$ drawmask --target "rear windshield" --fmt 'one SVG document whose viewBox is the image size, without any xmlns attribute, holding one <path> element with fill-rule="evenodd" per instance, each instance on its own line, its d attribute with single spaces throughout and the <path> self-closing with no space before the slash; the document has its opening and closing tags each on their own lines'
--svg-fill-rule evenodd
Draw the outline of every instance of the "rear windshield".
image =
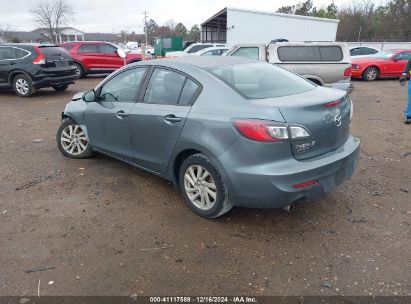
<svg viewBox="0 0 411 304">
<path fill-rule="evenodd" d="M 207 70 L 222 80 L 235 90 L 248 99 L 262 99 L 293 95 L 302 93 L 314 89 L 315 86 L 301 77 L 282 68 L 266 63 L 252 63 L 248 64 L 243 64 L 223 66 L 208 68 Z"/>
<path fill-rule="evenodd" d="M 73 50 L 74 45 L 62 45 L 62 46 L 65 50 L 70 51 L 72 48 Z"/>
<path fill-rule="evenodd" d="M 340 46 L 282 46 L 278 48 L 278 55 L 280 60 L 284 62 L 299 61 L 311 61 L 320 62 L 324 61 L 333 62 L 337 62 L 343 60 L 343 54 L 342 50 Z"/>
<path fill-rule="evenodd" d="M 54 57 L 59 56 L 65 58 L 70 57 L 70 55 L 66 50 L 61 47 L 53 46 L 40 46 L 39 48 L 43 53 L 46 58 L 50 57 Z"/>
</svg>

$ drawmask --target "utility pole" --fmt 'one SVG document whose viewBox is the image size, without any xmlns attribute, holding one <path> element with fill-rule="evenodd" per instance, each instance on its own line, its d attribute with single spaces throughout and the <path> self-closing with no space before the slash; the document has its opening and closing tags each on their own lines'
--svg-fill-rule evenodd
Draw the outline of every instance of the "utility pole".
<svg viewBox="0 0 411 304">
<path fill-rule="evenodd" d="M 148 20 L 147 22 L 148 16 L 148 12 L 146 11 L 143 12 L 144 16 L 144 23 L 145 27 L 144 25 L 145 31 L 145 44 L 147 47 L 148 43 Z"/>
</svg>

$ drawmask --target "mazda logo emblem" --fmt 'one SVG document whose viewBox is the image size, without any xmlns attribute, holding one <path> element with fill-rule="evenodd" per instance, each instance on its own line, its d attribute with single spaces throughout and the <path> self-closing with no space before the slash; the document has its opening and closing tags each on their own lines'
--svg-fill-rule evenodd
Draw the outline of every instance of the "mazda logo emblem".
<svg viewBox="0 0 411 304">
<path fill-rule="evenodd" d="M 342 116 L 338 114 L 338 116 L 337 114 L 334 118 L 334 122 L 337 127 L 341 126 L 342 122 Z"/>
</svg>

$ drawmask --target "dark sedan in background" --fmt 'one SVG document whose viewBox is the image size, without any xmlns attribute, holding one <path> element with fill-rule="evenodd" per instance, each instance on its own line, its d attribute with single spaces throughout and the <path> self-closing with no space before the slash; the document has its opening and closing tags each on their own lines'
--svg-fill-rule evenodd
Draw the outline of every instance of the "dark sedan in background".
<svg viewBox="0 0 411 304">
<path fill-rule="evenodd" d="M 36 90 L 42 88 L 51 87 L 58 91 L 65 91 L 76 78 L 76 70 L 72 63 L 71 57 L 67 51 L 55 45 L 25 44 L 0 44 L 0 88 L 7 89 L 14 89 L 17 95 L 23 97 L 29 97 L 35 94 Z"/>
<path fill-rule="evenodd" d="M 257 208 L 280 208 L 291 209 L 294 204 L 313 199 L 331 191 L 354 173 L 359 150 L 359 140 L 350 134 L 352 114 L 352 103 L 346 92 L 320 87 L 286 70 L 270 64 L 238 57 L 216 57 L 198 56 L 148 61 L 129 65 L 113 73 L 93 90 L 75 95 L 62 114 L 62 123 L 57 133 L 57 144 L 63 155 L 73 158 L 84 158 L 92 156 L 94 152 L 103 153 L 160 176 L 179 186 L 187 204 L 198 215 L 208 218 L 214 218 L 227 212 L 234 206 Z"/>
</svg>

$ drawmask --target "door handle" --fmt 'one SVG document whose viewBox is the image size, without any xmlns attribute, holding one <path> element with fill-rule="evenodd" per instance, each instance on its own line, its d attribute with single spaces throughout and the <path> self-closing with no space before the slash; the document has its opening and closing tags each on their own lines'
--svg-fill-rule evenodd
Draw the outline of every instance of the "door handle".
<svg viewBox="0 0 411 304">
<path fill-rule="evenodd" d="M 174 123 L 179 122 L 181 122 L 182 119 L 180 117 L 176 117 L 174 114 L 170 114 L 168 115 L 167 115 L 163 117 L 165 121 Z"/>
<path fill-rule="evenodd" d="M 116 115 L 117 118 L 122 119 L 128 116 L 129 115 L 122 110 L 121 110 L 117 112 Z"/>
</svg>

